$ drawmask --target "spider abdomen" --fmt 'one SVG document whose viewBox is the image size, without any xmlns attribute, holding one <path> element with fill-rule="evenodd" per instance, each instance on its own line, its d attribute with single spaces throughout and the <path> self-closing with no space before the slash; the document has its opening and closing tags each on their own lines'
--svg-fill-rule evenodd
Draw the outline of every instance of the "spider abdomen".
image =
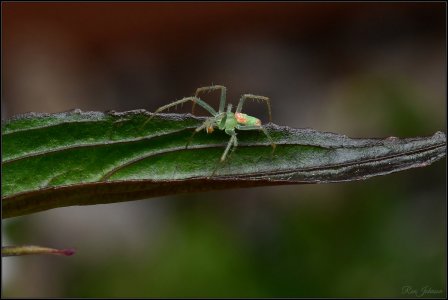
<svg viewBox="0 0 448 300">
<path fill-rule="evenodd" d="M 261 121 L 257 118 L 253 117 L 243 113 L 235 113 L 235 118 L 238 123 L 243 125 L 254 126 L 261 126 Z"/>
</svg>

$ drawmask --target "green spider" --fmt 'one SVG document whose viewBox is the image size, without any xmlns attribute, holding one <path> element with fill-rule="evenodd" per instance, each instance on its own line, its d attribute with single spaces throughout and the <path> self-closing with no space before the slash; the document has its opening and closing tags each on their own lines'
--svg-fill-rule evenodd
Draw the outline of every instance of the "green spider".
<svg viewBox="0 0 448 300">
<path fill-rule="evenodd" d="M 196 133 L 204 129 L 209 134 L 213 132 L 215 127 L 224 131 L 231 137 L 224 152 L 221 157 L 220 161 L 224 162 L 231 147 L 233 145 L 233 152 L 238 145 L 235 129 L 242 130 L 260 130 L 266 135 L 270 142 L 274 153 L 276 145 L 265 128 L 261 125 L 261 121 L 257 118 L 241 113 L 243 105 L 246 99 L 265 101 L 268 107 L 269 119 L 270 123 L 272 119 L 269 97 L 260 96 L 249 94 L 243 94 L 241 97 L 237 107 L 235 113 L 232 112 L 232 104 L 229 103 L 227 107 L 227 111 L 224 111 L 226 100 L 226 87 L 219 85 L 215 85 L 198 88 L 194 97 L 186 97 L 182 99 L 163 106 L 157 109 L 154 114 L 158 113 L 169 108 L 189 101 L 193 102 L 192 112 L 194 112 L 195 104 L 199 105 L 209 112 L 212 116 L 207 118 L 202 125 L 195 129 L 186 146 L 187 149 L 191 140 Z M 219 109 L 217 113 L 209 104 L 197 97 L 200 92 L 209 91 L 209 92 L 214 90 L 221 90 Z M 153 115 L 141 126 L 143 126 L 155 116 Z"/>
</svg>

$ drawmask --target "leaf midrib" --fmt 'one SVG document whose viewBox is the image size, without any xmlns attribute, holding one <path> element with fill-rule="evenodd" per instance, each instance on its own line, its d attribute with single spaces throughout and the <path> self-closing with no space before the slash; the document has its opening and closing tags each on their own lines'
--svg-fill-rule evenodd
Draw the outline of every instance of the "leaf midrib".
<svg viewBox="0 0 448 300">
<path fill-rule="evenodd" d="M 370 159 L 366 159 L 350 162 L 330 165 L 314 167 L 302 168 L 301 171 L 318 171 L 328 169 L 335 169 L 365 164 L 371 162 L 391 159 L 397 157 L 411 155 L 417 153 L 422 153 L 445 147 L 443 142 L 431 146 L 417 149 L 396 154 L 388 155 Z M 133 180 L 131 179 L 106 181 L 107 178 L 92 182 L 85 182 L 80 184 L 60 185 L 61 186 L 46 187 L 40 190 L 54 189 L 57 190 L 61 188 L 68 187 L 82 186 L 86 184 L 105 183 L 110 183 L 126 181 L 139 181 L 162 182 L 180 181 L 185 180 L 203 179 L 203 176 L 198 176 L 194 177 L 190 177 L 182 179 L 172 179 L 168 180 L 164 179 L 159 180 L 155 179 Z M 283 169 L 278 171 L 250 173 L 242 174 L 243 176 L 234 175 L 230 176 L 234 179 L 238 179 L 242 180 L 253 177 L 254 175 L 261 176 L 283 174 L 291 172 L 297 172 L 297 169 L 292 168 L 290 169 Z M 180 151 L 184 150 L 184 147 L 179 147 L 178 149 L 170 151 L 161 151 L 158 153 L 153 153 L 143 158 L 139 158 L 138 160 L 146 159 L 146 158 L 170 152 Z M 194 149 L 213 148 L 220 147 L 223 145 L 219 145 L 196 145 Z M 20 193 L 12 194 L 2 198 L 6 199 L 14 197 L 24 193 L 37 192 L 38 191 L 25 191 Z M 210 179 L 225 179 L 229 177 L 228 175 L 220 175 Z M 115 171 L 107 177 L 111 177 L 118 170 L 114 167 Z M 256 145 L 254 147 L 269 146 L 269 144 L 265 145 Z M 120 166 L 119 169 L 121 169 L 126 166 Z M 128 167 L 130 164 L 126 164 Z"/>
<path fill-rule="evenodd" d="M 1 162 L 4 165 L 25 159 L 68 150 L 93 147 L 92 148 L 110 145 L 115 145 L 138 142 L 146 140 L 150 140 L 156 138 L 191 130 L 197 128 L 197 126 L 187 126 L 181 129 L 145 136 L 144 137 L 132 138 L 114 141 L 104 141 L 96 143 L 86 143 L 74 144 L 49 150 L 32 152 L 25 154 L 21 156 L 5 159 Z M 317 145 L 309 143 L 304 143 L 280 142 L 276 142 L 277 145 L 293 145 L 316 146 L 324 149 L 351 148 L 367 148 L 373 145 L 341 145 L 334 147 L 322 145 Z M 52 125 L 33 128 L 22 130 L 17 130 L 13 132 L 22 132 L 31 131 L 37 129 L 47 128 L 74 123 L 72 122 L 66 122 L 64 123 L 52 124 Z M 254 146 L 262 146 L 269 145 L 269 142 L 261 143 L 260 142 L 254 143 L 248 143 L 240 142 L 239 146 L 247 147 Z M 99 121 L 85 121 L 82 123 L 87 123 L 89 122 L 94 123 Z M 4 135 L 8 135 L 12 132 L 1 134 Z M 223 144 L 219 144 L 221 147 Z"/>
<path fill-rule="evenodd" d="M 110 145 L 116 145 L 137 142 L 148 140 L 173 134 L 192 129 L 196 127 L 184 127 L 186 128 L 165 133 L 150 135 L 143 137 L 122 140 L 114 141 L 106 141 L 97 143 L 83 144 L 75 144 L 68 146 L 60 147 L 45 151 L 38 151 L 26 154 L 22 156 L 4 160 L 2 163 L 6 164 L 28 158 L 40 156 L 48 154 L 56 153 L 68 150 L 93 147 L 92 148 Z"/>
<path fill-rule="evenodd" d="M 189 180 L 204 180 L 203 176 L 196 177 L 192 177 L 181 179 L 163 179 L 159 180 L 151 179 L 129 179 L 123 180 L 105 181 L 101 181 L 89 182 L 78 184 L 63 185 L 50 187 L 46 187 L 38 190 L 20 192 L 15 194 L 7 195 L 1 199 L 7 200 L 26 194 L 33 194 L 41 192 L 47 190 L 53 190 L 55 191 L 68 188 L 75 188 L 78 186 L 86 186 L 90 185 L 95 186 L 99 184 L 113 184 L 121 182 L 125 183 L 128 182 L 151 182 L 155 183 L 172 182 L 182 181 Z M 365 160 L 351 163 L 332 165 L 332 168 L 345 167 L 357 164 L 362 164 L 366 163 L 370 161 L 374 161 L 377 159 L 369 159 Z M 410 154 L 420 152 L 424 152 L 433 150 L 444 147 L 443 143 L 437 145 L 422 149 L 407 152 L 406 154 Z M 281 172 L 271 172 L 257 173 L 257 175 L 272 175 L 298 171 L 294 169 L 286 169 Z M 322 170 L 325 168 L 319 167 L 314 167 L 310 168 L 305 168 L 301 171 L 313 171 Z M 209 178 L 209 180 L 228 180 L 227 176 L 221 176 Z M 383 157 L 377 160 L 387 159 L 400 156 L 403 154 L 399 154 L 397 155 L 391 155 Z M 237 181 L 241 180 L 245 181 L 245 178 L 239 177 L 234 176 L 229 179 Z M 291 183 L 286 180 L 275 180 L 278 182 Z M 255 174 L 245 174 L 245 176 L 249 177 Z M 265 180 L 267 179 L 260 178 L 260 180 Z M 308 181 L 303 183 L 309 183 Z"/>
</svg>

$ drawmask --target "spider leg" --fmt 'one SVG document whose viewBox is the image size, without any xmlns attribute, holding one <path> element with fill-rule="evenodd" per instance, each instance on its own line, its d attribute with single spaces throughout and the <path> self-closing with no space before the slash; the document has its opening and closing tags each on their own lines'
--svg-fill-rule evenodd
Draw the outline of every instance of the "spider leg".
<svg viewBox="0 0 448 300">
<path fill-rule="evenodd" d="M 230 149 L 233 143 L 234 148 L 232 149 L 232 153 L 235 149 L 236 146 L 237 148 L 237 142 L 236 133 L 232 133 L 226 148 L 223 154 L 220 159 L 220 160 L 216 165 L 211 175 L 212 176 L 214 176 L 220 165 L 220 164 L 224 162 Z"/>
<path fill-rule="evenodd" d="M 141 127 L 141 128 L 145 126 L 147 122 L 148 122 L 158 113 L 169 108 L 186 102 L 191 101 L 192 101 L 194 105 L 196 103 L 205 109 L 211 114 L 214 116 L 218 114 L 217 113 L 212 107 L 202 100 L 196 97 L 186 97 L 182 99 L 175 101 L 169 104 L 163 106 L 159 108 L 145 121 Z"/>
<path fill-rule="evenodd" d="M 234 144 L 233 142 L 233 147 L 229 155 L 229 158 L 238 146 L 238 141 L 235 135 Z"/>
<path fill-rule="evenodd" d="M 196 133 L 203 129 L 205 129 L 207 126 L 208 125 L 204 122 L 203 124 L 195 129 L 189 138 L 185 147 L 185 149 L 187 149 L 192 140 Z"/>
<path fill-rule="evenodd" d="M 195 97 L 198 97 L 198 94 L 202 92 L 207 91 L 221 90 L 220 100 L 219 111 L 217 112 L 221 113 L 224 111 L 226 100 L 226 87 L 225 87 L 221 85 L 213 85 L 211 86 L 207 86 L 198 88 L 195 93 Z M 192 113 L 194 113 L 195 105 L 193 102 Z"/>
<path fill-rule="evenodd" d="M 243 94 L 241 97 L 236 110 L 235 112 L 239 114 L 242 110 L 243 105 L 246 99 L 257 100 L 265 101 L 267 105 L 268 109 L 269 118 L 269 122 L 272 122 L 272 118 L 270 101 L 268 97 L 263 96 L 259 96 L 250 94 Z"/>
<path fill-rule="evenodd" d="M 221 157 L 220 162 L 224 162 L 226 158 L 232 144 L 235 146 L 237 145 L 237 142 L 236 133 L 233 133 L 231 136 L 231 137 L 223 154 Z"/>
<path fill-rule="evenodd" d="M 246 126 L 238 125 L 237 124 L 236 129 L 241 130 L 261 130 L 266 136 L 269 140 L 273 149 L 272 150 L 271 154 L 273 154 L 276 148 L 276 144 L 273 141 L 267 130 L 264 127 L 260 126 Z"/>
</svg>

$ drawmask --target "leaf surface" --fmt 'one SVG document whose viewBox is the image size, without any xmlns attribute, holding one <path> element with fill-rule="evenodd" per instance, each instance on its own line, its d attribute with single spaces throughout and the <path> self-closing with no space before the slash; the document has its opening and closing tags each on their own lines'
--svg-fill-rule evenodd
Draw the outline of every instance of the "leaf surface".
<svg viewBox="0 0 448 300">
<path fill-rule="evenodd" d="M 266 127 L 277 146 L 274 154 L 265 135 L 259 131 L 239 131 L 237 148 L 224 163 L 218 162 L 230 137 L 222 131 L 216 130 L 211 134 L 201 132 L 195 135 L 187 150 L 185 147 L 195 128 L 201 125 L 205 118 L 176 114 L 158 114 L 149 122 L 144 123 L 151 114 L 143 110 L 123 112 L 85 112 L 76 110 L 68 112 L 53 114 L 31 113 L 14 117 L 2 123 L 2 213 L 4 218 L 18 216 L 53 208 L 74 205 L 85 205 L 134 200 L 176 193 L 231 188 L 285 184 L 337 182 L 359 180 L 417 167 L 426 166 L 446 155 L 446 135 L 440 131 L 429 137 L 370 139 L 353 139 L 343 135 L 306 129 L 295 129 L 269 123 Z"/>
</svg>

